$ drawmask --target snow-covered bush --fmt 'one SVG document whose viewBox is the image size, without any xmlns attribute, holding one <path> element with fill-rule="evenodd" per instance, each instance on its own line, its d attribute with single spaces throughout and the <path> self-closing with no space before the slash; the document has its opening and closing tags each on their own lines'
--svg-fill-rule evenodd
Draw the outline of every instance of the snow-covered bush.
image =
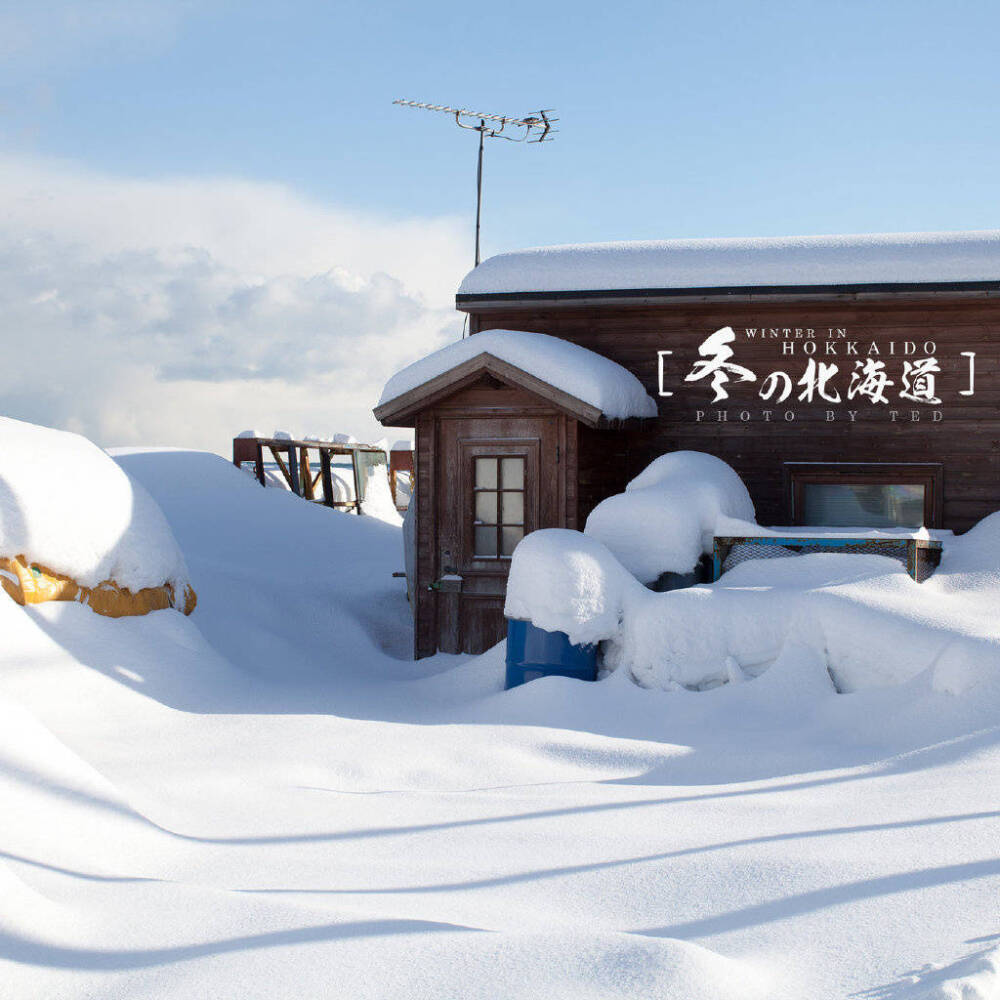
<svg viewBox="0 0 1000 1000">
<path fill-rule="evenodd" d="M 603 543 L 634 576 L 644 583 L 652 582 L 663 572 L 687 573 L 694 569 L 702 553 L 710 553 L 717 523 L 721 517 L 753 523 L 755 514 L 751 498 L 739 475 L 721 459 L 700 452 L 680 451 L 660 456 L 626 486 L 626 491 L 603 501 L 589 515 L 585 528 L 586 533 Z"/>
</svg>

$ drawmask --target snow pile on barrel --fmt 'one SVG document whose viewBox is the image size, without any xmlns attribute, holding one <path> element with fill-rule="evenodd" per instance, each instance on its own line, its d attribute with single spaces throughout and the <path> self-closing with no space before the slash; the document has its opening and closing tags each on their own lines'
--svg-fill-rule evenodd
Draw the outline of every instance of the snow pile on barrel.
<svg viewBox="0 0 1000 1000">
<path fill-rule="evenodd" d="M 626 593 L 632 588 L 643 589 L 603 544 L 578 532 L 566 529 L 545 529 L 530 533 L 515 549 L 508 581 L 505 615 L 509 618 L 526 620 L 545 630 L 566 632 L 572 642 L 580 644 L 594 643 L 617 634 L 622 616 Z"/>
<path fill-rule="evenodd" d="M 171 585 L 180 596 L 188 586 L 186 565 L 173 535 L 155 500 L 103 451 L 83 436 L 0 417 L 0 558 L 25 557 L 38 566 L 73 579 L 80 587 L 91 588 L 110 580 L 132 591 Z"/>
<path fill-rule="evenodd" d="M 647 393 L 635 375 L 611 360 L 590 350 L 552 336 L 522 331 L 489 330 L 459 341 L 429 355 L 401 370 L 388 381 L 378 402 L 380 406 L 393 400 L 483 353 L 490 354 L 599 409 L 606 418 L 656 417 L 658 411 L 655 402 Z"/>
<path fill-rule="evenodd" d="M 644 583 L 652 582 L 663 572 L 687 573 L 693 570 L 702 554 L 711 552 L 717 522 L 722 518 L 754 522 L 754 508 L 749 493 L 737 473 L 722 460 L 701 452 L 679 451 L 660 456 L 627 485 L 625 493 L 608 498 L 594 509 L 587 520 L 585 532 L 604 544 L 633 575 Z"/>
</svg>

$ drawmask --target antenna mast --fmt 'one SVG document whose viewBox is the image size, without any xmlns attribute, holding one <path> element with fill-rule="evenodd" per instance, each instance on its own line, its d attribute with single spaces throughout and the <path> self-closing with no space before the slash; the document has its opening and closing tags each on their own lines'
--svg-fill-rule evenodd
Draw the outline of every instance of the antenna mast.
<svg viewBox="0 0 1000 1000">
<path fill-rule="evenodd" d="M 446 113 L 454 116 L 455 123 L 462 128 L 479 132 L 476 189 L 475 267 L 480 264 L 480 234 L 482 181 L 484 138 L 499 138 L 514 142 L 540 143 L 553 140 L 556 130 L 552 126 L 559 119 L 551 117 L 554 109 L 544 109 L 520 118 L 482 113 L 465 109 L 406 100 L 395 100 L 392 104 Z M 504 134 L 508 128 L 511 134 Z"/>
</svg>

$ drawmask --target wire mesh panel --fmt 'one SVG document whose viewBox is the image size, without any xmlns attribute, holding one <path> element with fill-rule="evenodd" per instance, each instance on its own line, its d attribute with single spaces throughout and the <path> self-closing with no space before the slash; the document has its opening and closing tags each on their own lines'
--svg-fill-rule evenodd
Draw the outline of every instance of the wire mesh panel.
<svg viewBox="0 0 1000 1000">
<path fill-rule="evenodd" d="M 894 559 L 901 563 L 916 582 L 922 582 L 930 576 L 940 560 L 941 542 L 932 539 L 914 538 L 788 537 L 720 537 L 715 538 L 713 563 L 715 580 L 736 566 L 751 560 L 782 558 L 822 552 L 829 553 L 879 555 Z"/>
</svg>

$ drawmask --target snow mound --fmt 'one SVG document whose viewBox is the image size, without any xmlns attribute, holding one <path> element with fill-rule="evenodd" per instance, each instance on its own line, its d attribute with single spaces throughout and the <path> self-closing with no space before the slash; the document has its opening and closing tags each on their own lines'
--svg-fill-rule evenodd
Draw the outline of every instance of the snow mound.
<svg viewBox="0 0 1000 1000">
<path fill-rule="evenodd" d="M 464 997 L 528 1000 L 545 997 L 555 1000 L 610 1000 L 643 997 L 682 998 L 686 1000 L 762 1000 L 769 996 L 770 978 L 750 963 L 730 959 L 699 945 L 675 939 L 645 937 L 614 932 L 599 934 L 569 930 L 548 932 L 478 935 L 467 942 L 467 976 L 455 975 L 453 980 L 463 982 L 458 992 Z M 457 995 L 447 988 L 436 995 Z"/>
<path fill-rule="evenodd" d="M 627 605 L 621 635 L 610 656 L 612 664 L 625 664 L 639 685 L 670 690 L 679 686 L 699 690 L 761 674 L 779 660 L 791 644 L 810 651 L 824 664 L 837 690 L 845 692 L 903 684 L 926 672 L 933 689 L 955 695 L 982 684 L 1000 684 L 1000 628 L 991 609 L 1000 598 L 1000 587 L 985 588 L 955 567 L 947 581 L 916 584 L 897 561 L 878 555 L 815 554 L 743 563 L 724 575 L 718 583 L 665 594 L 642 593 Z"/>
<path fill-rule="evenodd" d="M 566 529 L 542 529 L 527 535 L 515 549 L 508 580 L 505 615 L 510 618 L 526 620 L 547 631 L 563 631 L 576 644 L 594 643 L 617 634 L 626 595 L 631 588 L 641 588 L 603 544 L 578 532 Z"/>
<path fill-rule="evenodd" d="M 492 256 L 466 275 L 459 289 L 458 296 L 514 293 L 771 286 L 1000 281 L 1000 230 L 989 231 L 707 239 L 601 243 L 531 248 Z"/>
<path fill-rule="evenodd" d="M 0 417 L 0 557 L 24 556 L 39 565 L 75 580 L 82 587 L 91 588 L 108 579 L 133 591 L 170 584 L 181 594 L 189 582 L 185 561 L 159 507 L 146 490 L 130 478 L 103 450 L 79 435 Z"/>
<path fill-rule="evenodd" d="M 522 331 L 489 330 L 449 345 L 404 368 L 388 381 L 379 400 L 381 406 L 482 353 L 488 353 L 599 409 L 609 419 L 625 419 L 633 417 L 655 417 L 658 411 L 655 402 L 647 393 L 635 375 L 611 360 L 590 350 L 552 336 Z"/>
<path fill-rule="evenodd" d="M 946 539 L 941 566 L 930 582 L 915 584 L 899 561 L 885 556 L 820 552 L 806 555 L 775 554 L 734 564 L 716 584 L 660 594 L 641 587 L 664 571 L 689 572 L 722 526 L 723 533 L 752 534 L 753 505 L 739 477 L 722 461 L 700 453 L 678 452 L 658 458 L 620 494 L 599 505 L 588 520 L 585 535 L 558 528 L 532 533 L 514 550 L 505 613 L 547 630 L 566 632 L 574 643 L 604 642 L 604 667 L 622 669 L 644 688 L 703 690 L 775 672 L 768 683 L 781 697 L 805 683 L 813 691 L 818 683 L 844 693 L 909 683 L 923 673 L 934 691 L 954 695 L 982 685 L 1000 686 L 1000 628 L 994 612 L 1000 600 L 1000 514 L 990 515 L 964 537 Z"/>
<path fill-rule="evenodd" d="M 663 572 L 687 573 L 693 570 L 702 554 L 711 552 L 717 522 L 722 518 L 753 522 L 755 514 L 751 498 L 741 479 L 725 462 L 711 455 L 689 451 L 678 451 L 659 457 L 626 486 L 626 492 L 606 499 L 590 513 L 584 532 L 602 542 L 634 576 L 644 583 L 652 582 Z"/>
</svg>

